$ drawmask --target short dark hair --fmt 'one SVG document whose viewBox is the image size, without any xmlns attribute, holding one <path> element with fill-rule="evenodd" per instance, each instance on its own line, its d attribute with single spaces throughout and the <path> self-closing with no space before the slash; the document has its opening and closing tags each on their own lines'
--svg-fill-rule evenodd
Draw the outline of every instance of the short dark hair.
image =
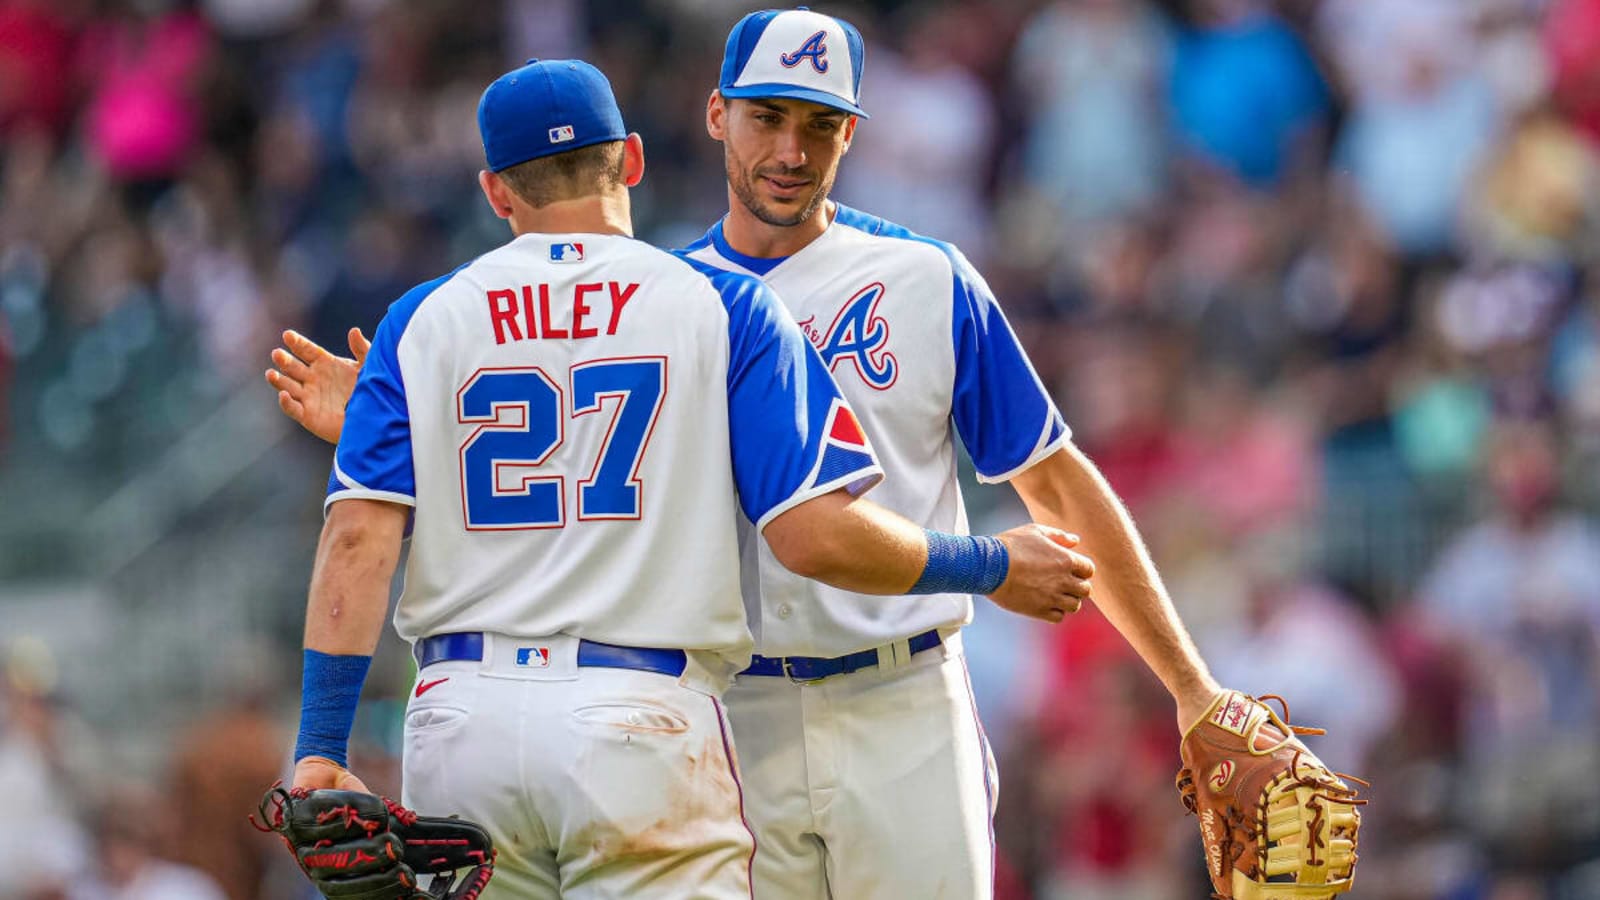
<svg viewBox="0 0 1600 900">
<path fill-rule="evenodd" d="M 555 202 L 575 199 L 603 192 L 623 183 L 623 141 L 609 141 L 548 156 L 533 159 L 504 169 L 497 173 L 517 195 L 535 207 L 543 207 Z"/>
</svg>

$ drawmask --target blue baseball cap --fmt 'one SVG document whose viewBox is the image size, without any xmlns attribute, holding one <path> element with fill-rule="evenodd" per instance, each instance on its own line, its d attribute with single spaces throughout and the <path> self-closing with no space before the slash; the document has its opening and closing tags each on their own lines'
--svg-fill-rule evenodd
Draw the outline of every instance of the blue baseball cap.
<svg viewBox="0 0 1600 900">
<path fill-rule="evenodd" d="M 529 60 L 526 65 L 500 76 L 484 91 L 478 107 L 478 122 L 489 169 L 496 172 L 527 161 L 604 142 L 626 139 L 627 133 L 609 81 L 596 67 L 580 60 Z"/>
<path fill-rule="evenodd" d="M 729 34 L 719 80 L 719 92 L 726 98 L 743 99 L 776 97 L 809 101 L 867 118 L 867 114 L 859 107 L 859 93 L 865 46 L 858 30 L 847 22 L 802 8 L 787 10 L 766 10 L 748 14 L 737 23 Z"/>
</svg>

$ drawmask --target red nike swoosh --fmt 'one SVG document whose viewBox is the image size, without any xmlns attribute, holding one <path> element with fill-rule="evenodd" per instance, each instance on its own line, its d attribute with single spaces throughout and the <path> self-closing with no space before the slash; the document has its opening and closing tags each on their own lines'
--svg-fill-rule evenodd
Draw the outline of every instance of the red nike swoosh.
<svg viewBox="0 0 1600 900">
<path fill-rule="evenodd" d="M 447 677 L 428 682 L 419 683 L 415 691 L 415 697 L 421 697 L 427 691 L 450 679 Z"/>
</svg>

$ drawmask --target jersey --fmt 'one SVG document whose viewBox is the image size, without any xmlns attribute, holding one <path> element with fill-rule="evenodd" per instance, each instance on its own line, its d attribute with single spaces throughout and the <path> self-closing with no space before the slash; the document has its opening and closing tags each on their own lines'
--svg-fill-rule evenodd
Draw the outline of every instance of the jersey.
<svg viewBox="0 0 1600 900">
<path fill-rule="evenodd" d="M 567 635 L 620 645 L 713 651 L 742 666 L 752 641 L 740 596 L 737 521 L 761 525 L 803 501 L 842 487 L 859 494 L 882 478 L 871 448 L 821 362 L 770 289 L 753 278 L 723 272 L 622 236 L 528 234 L 402 296 L 383 317 L 349 403 L 324 508 L 346 498 L 369 498 L 414 506 L 411 545 L 394 626 L 406 640 L 453 631 L 489 631 L 518 636 Z"/>
<path fill-rule="evenodd" d="M 888 476 L 872 499 L 927 528 L 961 534 L 968 530 L 957 474 L 956 435 L 962 440 L 982 482 L 1005 481 L 1064 446 L 1071 433 L 1018 342 L 985 281 L 956 248 L 839 204 L 834 220 L 819 238 L 788 258 L 747 258 L 726 244 L 720 222 L 684 252 L 690 257 L 725 270 L 758 275 L 777 291 L 859 415 Z M 971 596 L 934 594 L 903 603 L 837 589 L 793 575 L 779 564 L 762 541 L 745 540 L 745 597 L 760 654 L 832 657 L 896 641 L 930 629 L 960 626 L 971 620 Z"/>
</svg>

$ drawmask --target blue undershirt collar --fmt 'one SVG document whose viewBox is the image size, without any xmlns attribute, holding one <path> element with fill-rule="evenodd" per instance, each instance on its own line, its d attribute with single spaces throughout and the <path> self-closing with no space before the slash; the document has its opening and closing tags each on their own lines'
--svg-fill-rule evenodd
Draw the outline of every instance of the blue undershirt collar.
<svg viewBox="0 0 1600 900">
<path fill-rule="evenodd" d="M 764 276 L 780 264 L 788 259 L 788 256 L 776 257 L 751 257 L 738 252 L 729 245 L 723 233 L 723 221 L 719 220 L 710 230 L 710 239 L 719 254 L 752 272 Z"/>
</svg>

